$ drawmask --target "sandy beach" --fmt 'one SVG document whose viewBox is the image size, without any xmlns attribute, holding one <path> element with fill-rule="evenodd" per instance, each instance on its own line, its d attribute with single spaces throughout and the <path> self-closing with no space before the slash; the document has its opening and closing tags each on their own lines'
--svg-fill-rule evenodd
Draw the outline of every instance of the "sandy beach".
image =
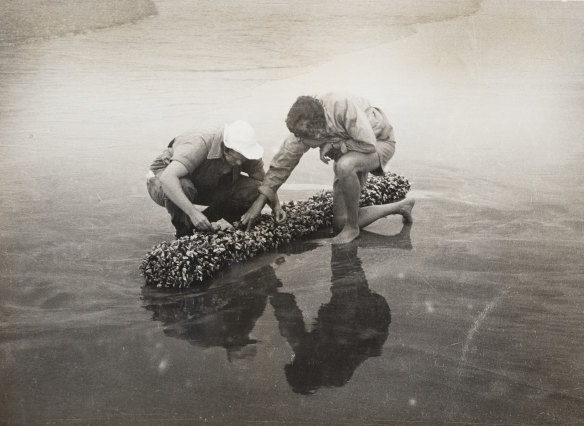
<svg viewBox="0 0 584 426">
<path fill-rule="evenodd" d="M 0 194 L 0 382 L 0 416 L 5 424 L 196 424 L 200 423 L 357 424 L 451 423 L 523 424 L 578 423 L 584 420 L 583 314 L 584 140 L 584 1 L 555 1 L 383 2 L 272 3 L 257 1 L 203 3 L 185 1 L 155 1 L 156 14 L 135 22 L 60 36 L 52 35 L 0 44 L 0 163 L 4 172 Z M 398 148 L 387 169 L 409 178 L 416 201 L 413 225 L 404 227 L 397 217 L 383 219 L 368 227 L 355 244 L 335 250 L 323 233 L 229 269 L 204 291 L 164 292 L 144 288 L 138 265 L 151 247 L 174 236 L 167 213 L 151 201 L 144 186 L 148 164 L 176 134 L 241 118 L 254 123 L 269 162 L 287 133 L 283 119 L 296 96 L 335 90 L 363 95 L 386 112 L 395 130 Z M 307 153 L 281 192 L 282 200 L 300 199 L 332 184 L 332 168 L 321 163 L 316 152 Z"/>
</svg>

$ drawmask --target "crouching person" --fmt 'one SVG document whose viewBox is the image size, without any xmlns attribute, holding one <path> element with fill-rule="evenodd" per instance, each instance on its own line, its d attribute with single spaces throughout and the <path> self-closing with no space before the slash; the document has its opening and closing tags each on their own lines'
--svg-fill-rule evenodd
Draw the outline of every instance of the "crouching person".
<svg viewBox="0 0 584 426">
<path fill-rule="evenodd" d="M 318 97 L 310 96 L 300 96 L 289 110 L 286 121 L 290 133 L 273 159 L 263 184 L 259 189 L 260 195 L 242 218 L 242 223 L 250 226 L 259 215 L 264 205 L 273 199 L 281 185 L 286 181 L 305 153 L 312 148 L 319 148 L 321 160 L 327 165 L 330 160 L 334 160 L 333 207 L 333 228 L 338 233 L 332 240 L 332 244 L 345 244 L 358 237 L 361 229 L 383 217 L 395 214 L 402 215 L 404 222 L 413 222 L 411 212 L 415 201 L 411 197 L 393 203 L 359 208 L 360 193 L 367 180 L 368 174 L 383 175 L 384 168 L 394 153 L 396 144 L 392 128 L 382 110 L 371 105 L 366 98 L 332 92 Z M 274 212 L 276 218 L 280 220 L 280 215 Z"/>
<path fill-rule="evenodd" d="M 231 223 L 238 221 L 259 195 L 258 189 L 265 177 L 264 164 L 262 160 L 263 149 L 257 142 L 255 131 L 246 121 L 238 120 L 214 132 L 202 133 L 192 132 L 176 137 L 151 165 L 148 173 L 147 186 L 150 197 L 159 205 L 165 207 L 176 230 L 176 238 L 192 234 L 194 230 L 211 231 L 221 228 L 216 222 L 223 219 Z M 279 201 L 275 200 L 272 207 L 275 212 L 280 210 Z M 208 207 L 200 209 L 194 204 Z"/>
</svg>

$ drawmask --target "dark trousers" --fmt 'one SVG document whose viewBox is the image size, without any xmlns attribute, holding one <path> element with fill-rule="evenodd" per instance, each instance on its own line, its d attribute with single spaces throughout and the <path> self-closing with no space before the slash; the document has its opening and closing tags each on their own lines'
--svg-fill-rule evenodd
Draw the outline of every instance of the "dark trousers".
<svg viewBox="0 0 584 426">
<path fill-rule="evenodd" d="M 209 206 L 202 212 L 211 223 L 220 219 L 224 219 L 231 223 L 240 220 L 241 216 L 248 210 L 259 195 L 258 188 L 262 182 L 240 174 L 233 183 L 233 178 L 231 174 L 224 176 L 215 187 L 197 187 L 189 178 L 181 178 L 180 182 L 184 193 L 193 204 Z M 194 227 L 189 217 L 165 195 L 157 175 L 150 177 L 147 182 L 148 191 L 152 199 L 158 204 L 165 207 L 171 217 L 171 221 L 175 228 L 177 238 L 193 233 Z"/>
</svg>

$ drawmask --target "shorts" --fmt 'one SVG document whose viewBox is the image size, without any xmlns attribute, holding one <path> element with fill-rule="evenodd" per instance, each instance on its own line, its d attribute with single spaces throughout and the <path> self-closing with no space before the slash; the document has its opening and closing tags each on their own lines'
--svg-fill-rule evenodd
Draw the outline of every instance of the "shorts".
<svg viewBox="0 0 584 426">
<path fill-rule="evenodd" d="M 380 109 L 376 107 L 370 107 L 365 111 L 376 137 L 376 151 L 379 157 L 380 167 L 372 171 L 371 173 L 378 176 L 383 175 L 385 167 L 394 154 L 396 144 L 393 132 L 393 128 L 389 122 L 384 112 Z"/>
</svg>

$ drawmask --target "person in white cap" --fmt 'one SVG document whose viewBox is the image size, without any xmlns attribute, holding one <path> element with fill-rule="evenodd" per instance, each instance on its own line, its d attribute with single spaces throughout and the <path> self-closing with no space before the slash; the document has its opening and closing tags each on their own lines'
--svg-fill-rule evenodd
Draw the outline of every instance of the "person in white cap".
<svg viewBox="0 0 584 426">
<path fill-rule="evenodd" d="M 265 177 L 264 164 L 262 160 L 263 149 L 257 142 L 256 133 L 250 124 L 241 119 L 226 125 L 221 129 L 207 133 L 193 132 L 183 134 L 173 139 L 165 150 L 153 162 L 148 173 L 147 186 L 150 197 L 158 204 L 166 208 L 171 217 L 171 221 L 175 228 L 177 238 L 192 234 L 195 229 L 202 231 L 212 231 L 220 228 L 216 222 L 223 219 L 231 223 L 240 220 L 241 216 L 247 211 L 259 194 L 258 189 Z M 275 200 L 271 205 L 275 212 L 280 212 L 279 200 Z M 200 210 L 195 205 L 209 206 Z"/>
</svg>

